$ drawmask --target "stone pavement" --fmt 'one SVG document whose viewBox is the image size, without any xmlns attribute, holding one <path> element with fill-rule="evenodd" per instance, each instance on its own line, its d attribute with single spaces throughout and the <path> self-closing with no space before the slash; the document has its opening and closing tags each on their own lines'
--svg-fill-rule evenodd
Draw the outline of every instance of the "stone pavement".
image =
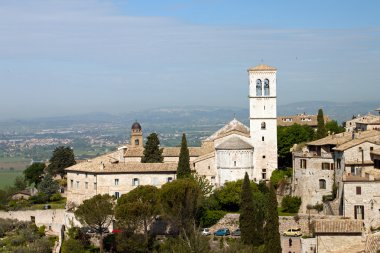
<svg viewBox="0 0 380 253">
<path fill-rule="evenodd" d="M 301 253 L 301 242 L 299 237 L 291 237 L 281 236 L 281 241 L 282 253 Z M 293 240 L 292 241 L 292 245 L 290 247 L 289 243 L 289 239 Z"/>
</svg>

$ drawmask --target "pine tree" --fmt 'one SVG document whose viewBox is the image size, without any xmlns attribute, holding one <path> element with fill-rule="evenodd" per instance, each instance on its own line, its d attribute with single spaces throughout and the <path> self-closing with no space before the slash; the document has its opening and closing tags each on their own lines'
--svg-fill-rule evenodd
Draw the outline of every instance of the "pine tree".
<svg viewBox="0 0 380 253">
<path fill-rule="evenodd" d="M 320 109 L 318 110 L 317 121 L 318 125 L 317 126 L 316 138 L 319 139 L 323 138 L 327 136 L 327 132 L 325 126 L 323 111 L 324 110 Z"/>
<path fill-rule="evenodd" d="M 159 144 L 160 144 L 158 137 L 156 133 L 151 133 L 147 138 L 147 140 L 143 154 L 145 154 L 144 155 L 141 160 L 142 163 L 158 163 L 163 162 L 163 158 L 162 154 L 163 150 L 159 148 Z"/>
<path fill-rule="evenodd" d="M 60 146 L 54 149 L 51 159 L 50 157 L 50 163 L 47 168 L 48 172 L 52 174 L 54 176 L 58 174 L 62 177 L 66 174 L 65 169 L 71 166 L 76 164 L 75 158 L 73 150 L 69 147 Z"/>
<path fill-rule="evenodd" d="M 257 205 L 255 205 L 254 200 L 253 193 L 249 178 L 246 172 L 243 183 L 240 200 L 241 202 L 240 207 L 240 211 L 239 224 L 241 231 L 241 239 L 244 244 L 248 244 L 257 246 L 261 243 L 257 241 L 260 237 L 259 233 L 259 223 L 256 217 L 257 211 L 258 213 Z"/>
<path fill-rule="evenodd" d="M 189 152 L 187 145 L 186 135 L 184 134 L 183 133 L 182 138 L 181 147 L 179 156 L 179 160 L 177 170 L 177 179 L 190 177 L 189 176 L 191 175 L 190 163 Z"/>
<path fill-rule="evenodd" d="M 270 185 L 267 199 L 266 222 L 264 230 L 265 230 L 265 235 L 264 239 L 265 245 L 265 253 L 282 253 L 281 245 L 281 241 L 279 231 L 279 219 L 277 209 L 278 205 L 275 191 L 274 186 Z"/>
</svg>

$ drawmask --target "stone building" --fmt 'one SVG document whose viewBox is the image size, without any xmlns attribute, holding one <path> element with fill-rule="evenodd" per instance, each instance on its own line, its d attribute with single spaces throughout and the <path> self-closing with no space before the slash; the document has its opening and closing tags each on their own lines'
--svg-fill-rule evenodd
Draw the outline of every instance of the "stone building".
<svg viewBox="0 0 380 253">
<path fill-rule="evenodd" d="M 276 86 L 276 69 L 267 65 L 261 65 L 248 69 L 249 85 L 250 127 L 246 126 L 236 119 L 234 119 L 203 141 L 200 147 L 189 147 L 191 168 L 195 172 L 206 177 L 213 184 L 218 187 L 229 181 L 243 179 L 246 172 L 256 182 L 269 179 L 272 173 L 277 167 L 277 151 Z M 67 194 L 68 201 L 78 204 L 96 194 L 109 194 L 118 197 L 140 185 L 154 185 L 158 187 L 175 179 L 180 150 L 180 147 L 163 147 L 163 163 L 151 164 L 142 164 L 141 160 L 144 151 L 142 126 L 136 122 L 132 125 L 130 143 L 121 147 L 116 151 L 75 165 L 67 168 L 68 189 Z"/>
<path fill-rule="evenodd" d="M 347 132 L 361 131 L 372 130 L 380 130 L 380 116 L 377 116 L 370 113 L 366 115 L 362 116 L 358 115 L 359 116 L 354 116 L 353 119 L 349 120 L 345 122 L 345 128 Z M 378 111 L 380 114 L 380 108 L 379 108 L 374 111 Z"/>
<path fill-rule="evenodd" d="M 374 161 L 370 159 L 375 155 L 370 153 L 380 148 L 380 131 L 371 130 L 357 133 L 349 133 L 347 132 L 328 136 L 318 140 L 307 143 L 304 147 L 297 147 L 293 153 L 293 195 L 302 196 L 301 212 L 306 212 L 307 205 L 321 204 L 324 196 L 326 200 L 332 198 L 334 184 L 337 189 L 336 195 L 338 196 L 337 200 L 329 207 L 329 214 L 337 214 L 342 213 L 340 201 L 343 191 L 343 175 L 362 175 L 360 174 L 374 168 Z"/>
<path fill-rule="evenodd" d="M 304 113 L 302 114 L 293 115 L 287 116 L 278 116 L 277 119 L 277 125 L 280 126 L 290 126 L 294 124 L 305 125 L 307 125 L 311 127 L 316 130 L 318 125 L 317 116 L 318 115 L 309 115 Z M 324 115 L 324 122 L 326 123 L 332 120 L 326 115 Z"/>
</svg>

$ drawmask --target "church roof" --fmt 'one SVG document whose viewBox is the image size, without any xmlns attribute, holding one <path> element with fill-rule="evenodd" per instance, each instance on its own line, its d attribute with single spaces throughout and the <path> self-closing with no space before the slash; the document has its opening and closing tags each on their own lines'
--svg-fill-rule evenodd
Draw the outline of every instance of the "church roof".
<svg viewBox="0 0 380 253">
<path fill-rule="evenodd" d="M 79 172 L 98 173 L 102 174 L 113 173 L 137 173 L 158 172 L 175 173 L 177 169 L 178 163 L 147 163 L 131 162 L 127 163 L 119 162 L 117 158 L 117 152 L 114 152 L 94 158 L 95 159 L 85 161 L 64 169 L 68 172 L 72 171 Z"/>
<path fill-rule="evenodd" d="M 253 67 L 249 68 L 248 71 L 274 71 L 278 70 L 274 67 L 264 64 L 260 64 L 260 65 Z"/>
<path fill-rule="evenodd" d="M 253 146 L 240 138 L 236 137 L 231 137 L 233 138 L 228 139 L 220 144 L 215 148 L 218 150 L 240 150 L 253 149 Z"/>
<path fill-rule="evenodd" d="M 125 151 L 124 156 L 127 157 L 141 157 L 143 156 L 144 148 L 140 147 L 130 147 Z M 163 147 L 163 151 L 162 156 L 165 157 L 179 157 L 180 149 L 180 147 Z M 188 147 L 189 151 L 189 156 L 192 157 L 197 157 L 204 154 L 204 151 L 202 147 Z"/>
<path fill-rule="evenodd" d="M 206 141 L 212 141 L 219 138 L 223 137 L 229 134 L 229 133 L 233 133 L 233 132 L 244 135 L 248 137 L 250 133 L 249 130 L 249 128 L 239 121 L 235 119 L 234 119 L 228 123 L 223 127 L 217 131 L 205 140 Z"/>
</svg>

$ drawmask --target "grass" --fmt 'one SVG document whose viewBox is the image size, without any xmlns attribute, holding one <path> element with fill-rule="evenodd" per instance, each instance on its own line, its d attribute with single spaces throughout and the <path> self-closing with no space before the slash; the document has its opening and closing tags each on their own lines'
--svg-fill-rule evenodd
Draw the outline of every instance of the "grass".
<svg viewBox="0 0 380 253">
<path fill-rule="evenodd" d="M 278 207 L 277 209 L 279 217 L 280 216 L 294 216 L 298 213 L 291 213 L 283 212 L 281 207 Z"/>
<path fill-rule="evenodd" d="M 12 186 L 16 177 L 19 176 L 23 176 L 23 175 L 22 171 L 13 171 L 5 170 L 1 171 L 0 169 L 0 189 L 4 189 L 7 186 Z"/>
</svg>

